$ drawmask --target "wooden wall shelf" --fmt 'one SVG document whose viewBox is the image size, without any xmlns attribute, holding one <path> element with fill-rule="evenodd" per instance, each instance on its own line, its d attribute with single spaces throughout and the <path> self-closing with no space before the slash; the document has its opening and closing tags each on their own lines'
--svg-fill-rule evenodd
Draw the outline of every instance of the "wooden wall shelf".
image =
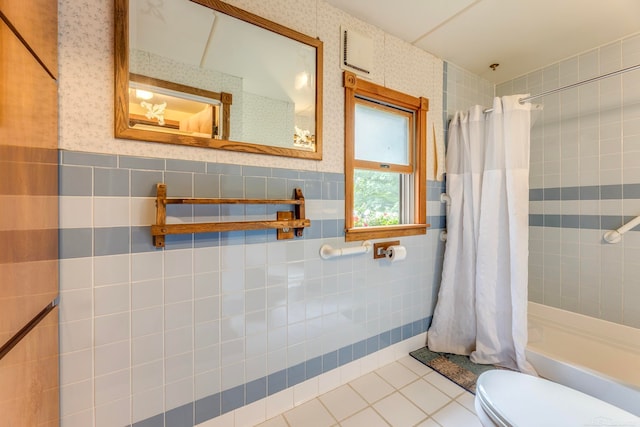
<svg viewBox="0 0 640 427">
<path fill-rule="evenodd" d="M 297 188 L 294 191 L 294 199 L 246 199 L 224 198 L 167 198 L 166 184 L 158 183 L 157 188 L 156 213 L 156 224 L 151 226 L 151 232 L 155 246 L 159 248 L 165 247 L 165 235 L 213 232 L 220 232 L 267 229 L 278 229 L 277 240 L 290 239 L 295 236 L 302 237 L 304 228 L 310 226 L 310 220 L 305 218 L 305 201 L 301 189 Z M 276 220 L 198 223 L 188 224 L 166 224 L 166 208 L 168 204 L 261 204 L 294 205 L 294 211 L 278 211 Z"/>
</svg>

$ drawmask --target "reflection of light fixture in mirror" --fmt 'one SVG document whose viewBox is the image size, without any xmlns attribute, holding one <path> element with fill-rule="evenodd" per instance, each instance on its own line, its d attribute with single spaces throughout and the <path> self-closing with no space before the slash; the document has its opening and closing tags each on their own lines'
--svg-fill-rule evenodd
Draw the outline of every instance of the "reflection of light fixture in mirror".
<svg viewBox="0 0 640 427">
<path fill-rule="evenodd" d="M 310 86 L 311 80 L 309 73 L 305 71 L 304 71 L 297 73 L 295 77 L 295 89 L 300 90 L 304 88 L 308 88 Z"/>
<path fill-rule="evenodd" d="M 135 92 L 135 94 L 136 98 L 144 100 L 148 100 L 152 98 L 154 96 L 152 92 L 145 90 L 140 89 L 136 89 Z"/>
</svg>

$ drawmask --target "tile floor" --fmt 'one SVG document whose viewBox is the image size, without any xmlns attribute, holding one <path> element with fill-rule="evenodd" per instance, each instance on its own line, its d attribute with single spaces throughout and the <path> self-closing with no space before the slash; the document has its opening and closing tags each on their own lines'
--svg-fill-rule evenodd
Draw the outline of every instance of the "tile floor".
<svg viewBox="0 0 640 427">
<path fill-rule="evenodd" d="M 474 412 L 474 396 L 457 385 L 409 356 L 407 356 L 304 403 L 258 425 L 262 427 L 391 427 L 482 427 Z"/>
</svg>

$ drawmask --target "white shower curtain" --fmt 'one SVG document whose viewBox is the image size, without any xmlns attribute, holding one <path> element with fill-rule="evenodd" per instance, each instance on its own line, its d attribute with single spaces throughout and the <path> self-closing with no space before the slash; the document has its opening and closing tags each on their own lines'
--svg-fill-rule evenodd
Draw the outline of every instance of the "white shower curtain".
<svg viewBox="0 0 640 427">
<path fill-rule="evenodd" d="M 526 360 L 524 351 L 527 341 L 528 234 L 530 116 L 530 104 L 520 104 L 517 100 L 527 95 L 514 95 L 494 99 L 492 112 L 483 114 L 483 107 L 475 106 L 467 112 L 457 112 L 450 124 L 446 166 L 446 190 L 451 199 L 447 215 L 447 236 L 441 284 L 432 323 L 427 335 L 428 347 L 433 351 L 470 355 L 474 363 L 495 364 L 535 375 L 534 370 Z"/>
</svg>

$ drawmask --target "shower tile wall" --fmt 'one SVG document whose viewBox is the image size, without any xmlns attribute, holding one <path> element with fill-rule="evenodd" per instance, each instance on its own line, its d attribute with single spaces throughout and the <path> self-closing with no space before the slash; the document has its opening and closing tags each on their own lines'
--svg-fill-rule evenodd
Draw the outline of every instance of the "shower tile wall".
<svg viewBox="0 0 640 427">
<path fill-rule="evenodd" d="M 532 127 L 530 191 L 530 256 L 529 299 L 533 301 L 640 329 L 640 229 L 627 233 L 619 244 L 606 244 L 602 238 L 604 232 L 618 227 L 640 213 L 640 71 L 635 71 L 534 100 L 545 106 Z M 497 94 L 529 93 L 535 94 L 640 63 L 640 35 L 635 35 L 566 59 L 498 86 Z"/>
<path fill-rule="evenodd" d="M 478 105 L 491 106 L 494 95 L 494 84 L 452 63 L 444 62 L 444 94 L 443 98 L 444 104 L 445 124 L 451 119 L 456 111 L 462 111 L 467 110 L 474 105 Z"/>
</svg>

